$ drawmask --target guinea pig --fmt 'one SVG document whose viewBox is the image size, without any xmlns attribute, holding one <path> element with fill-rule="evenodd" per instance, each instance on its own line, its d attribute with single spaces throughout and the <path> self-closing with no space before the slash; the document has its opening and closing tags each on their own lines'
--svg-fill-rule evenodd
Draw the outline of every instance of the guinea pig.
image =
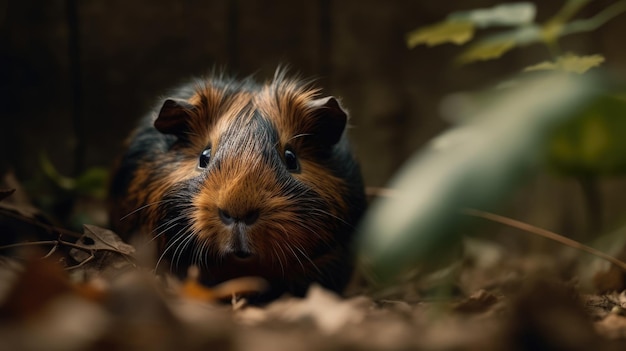
<svg viewBox="0 0 626 351">
<path fill-rule="evenodd" d="M 340 293 L 351 277 L 354 257 L 351 248 L 355 227 L 366 207 L 362 176 L 346 136 L 347 114 L 335 97 L 321 97 L 321 91 L 309 82 L 287 77 L 285 70 L 278 69 L 272 80 L 257 84 L 251 77 L 240 80 L 220 74 L 194 80 L 174 91 L 143 119 L 127 141 L 127 148 L 113 174 L 110 192 L 110 215 L 112 228 L 126 240 L 139 233 L 156 241 L 160 261 L 166 261 L 172 273 L 183 278 L 191 264 L 199 267 L 201 283 L 211 286 L 237 277 L 254 276 L 266 279 L 270 289 L 261 296 L 271 299 L 286 293 L 302 296 L 313 281 Z"/>
</svg>

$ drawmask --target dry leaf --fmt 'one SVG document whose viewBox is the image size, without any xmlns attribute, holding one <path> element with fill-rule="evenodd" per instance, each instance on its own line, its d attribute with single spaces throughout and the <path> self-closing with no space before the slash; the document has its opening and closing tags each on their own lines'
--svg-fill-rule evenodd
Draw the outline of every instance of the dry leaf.
<svg viewBox="0 0 626 351">
<path fill-rule="evenodd" d="M 33 255 L 27 261 L 23 271 L 18 278 L 0 307 L 0 315 L 6 318 L 15 319 L 25 319 L 36 315 L 50 302 L 61 295 L 74 292 L 73 288 L 66 273 L 55 258 L 38 259 Z"/>
<path fill-rule="evenodd" d="M 622 339 L 626 338 L 626 317 L 617 314 L 611 313 L 602 320 L 595 323 L 595 328 L 599 334 L 605 337 L 612 339 Z"/>
<path fill-rule="evenodd" d="M 207 302 L 211 302 L 230 298 L 234 296 L 263 293 L 268 288 L 268 284 L 264 279 L 255 277 L 242 277 L 229 280 L 212 287 L 203 286 L 198 280 L 199 276 L 199 270 L 195 265 L 189 268 L 188 276 L 181 289 L 180 294 L 184 297 L 203 301 Z"/>
<path fill-rule="evenodd" d="M 84 227 L 84 233 L 80 241 L 94 250 L 107 250 L 126 255 L 132 255 L 135 251 L 134 247 L 126 243 L 116 234 L 110 230 L 91 225 L 85 224 Z"/>
<path fill-rule="evenodd" d="M 307 296 L 303 299 L 288 298 L 276 301 L 264 309 L 248 308 L 242 310 L 238 316 L 240 321 L 250 324 L 257 324 L 266 321 L 281 321 L 289 323 L 308 323 L 312 321 L 319 330 L 326 334 L 335 334 L 344 328 L 357 325 L 365 318 L 367 309 L 373 304 L 370 299 L 363 297 L 357 297 L 346 300 L 327 290 L 317 285 L 313 285 L 309 289 Z"/>
<path fill-rule="evenodd" d="M 89 259 L 92 259 L 95 253 L 99 251 L 109 251 L 121 254 L 127 256 L 131 256 L 135 251 L 134 247 L 124 242 L 115 233 L 110 230 L 91 225 L 84 225 L 84 231 L 82 235 L 75 244 L 76 247 L 72 248 L 69 253 L 72 258 L 78 262 L 82 263 Z"/>
<path fill-rule="evenodd" d="M 1 201 L 10 196 L 14 193 L 16 189 L 0 189 L 0 201 Z"/>
<path fill-rule="evenodd" d="M 453 310 L 464 313 L 477 313 L 484 312 L 498 302 L 498 297 L 486 291 L 481 289 L 476 292 L 469 297 L 465 300 L 458 303 L 453 307 Z"/>
</svg>

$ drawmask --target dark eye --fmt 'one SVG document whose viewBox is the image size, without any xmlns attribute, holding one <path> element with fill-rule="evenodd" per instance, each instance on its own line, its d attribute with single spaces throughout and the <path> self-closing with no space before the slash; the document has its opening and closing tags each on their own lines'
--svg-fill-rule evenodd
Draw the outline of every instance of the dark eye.
<svg viewBox="0 0 626 351">
<path fill-rule="evenodd" d="M 284 155 L 285 162 L 287 169 L 291 172 L 295 172 L 299 171 L 299 163 L 297 158 L 295 154 L 292 150 L 286 149 Z"/>
<path fill-rule="evenodd" d="M 198 166 L 200 169 L 204 169 L 207 167 L 211 157 L 211 148 L 208 148 L 204 150 L 199 157 L 199 161 Z"/>
</svg>

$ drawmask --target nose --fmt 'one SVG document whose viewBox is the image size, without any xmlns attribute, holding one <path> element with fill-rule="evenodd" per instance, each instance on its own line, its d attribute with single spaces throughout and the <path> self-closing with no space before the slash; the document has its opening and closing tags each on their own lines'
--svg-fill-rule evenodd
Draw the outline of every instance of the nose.
<svg viewBox="0 0 626 351">
<path fill-rule="evenodd" d="M 219 208 L 218 211 L 219 217 L 222 222 L 227 225 L 231 225 L 237 223 L 242 223 L 246 225 L 252 225 L 258 220 L 259 216 L 259 210 L 255 209 L 251 210 L 243 211 L 239 214 Z"/>
</svg>

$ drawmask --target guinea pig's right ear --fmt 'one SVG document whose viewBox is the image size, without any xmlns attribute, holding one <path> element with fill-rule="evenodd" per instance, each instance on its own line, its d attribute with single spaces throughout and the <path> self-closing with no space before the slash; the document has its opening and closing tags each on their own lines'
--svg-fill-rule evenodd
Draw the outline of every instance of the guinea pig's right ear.
<svg viewBox="0 0 626 351">
<path fill-rule="evenodd" d="M 331 146 L 337 143 L 341 138 L 347 123 L 347 114 L 335 97 L 331 96 L 310 101 L 308 105 L 311 110 L 312 110 L 316 120 L 315 126 L 312 132 L 317 141 L 323 145 Z"/>
<path fill-rule="evenodd" d="M 154 123 L 154 127 L 159 131 L 165 134 L 172 134 L 178 136 L 183 136 L 188 131 L 190 116 L 196 107 L 183 99 L 179 99 L 167 98 L 165 101 L 159 112 L 158 116 Z"/>
</svg>

